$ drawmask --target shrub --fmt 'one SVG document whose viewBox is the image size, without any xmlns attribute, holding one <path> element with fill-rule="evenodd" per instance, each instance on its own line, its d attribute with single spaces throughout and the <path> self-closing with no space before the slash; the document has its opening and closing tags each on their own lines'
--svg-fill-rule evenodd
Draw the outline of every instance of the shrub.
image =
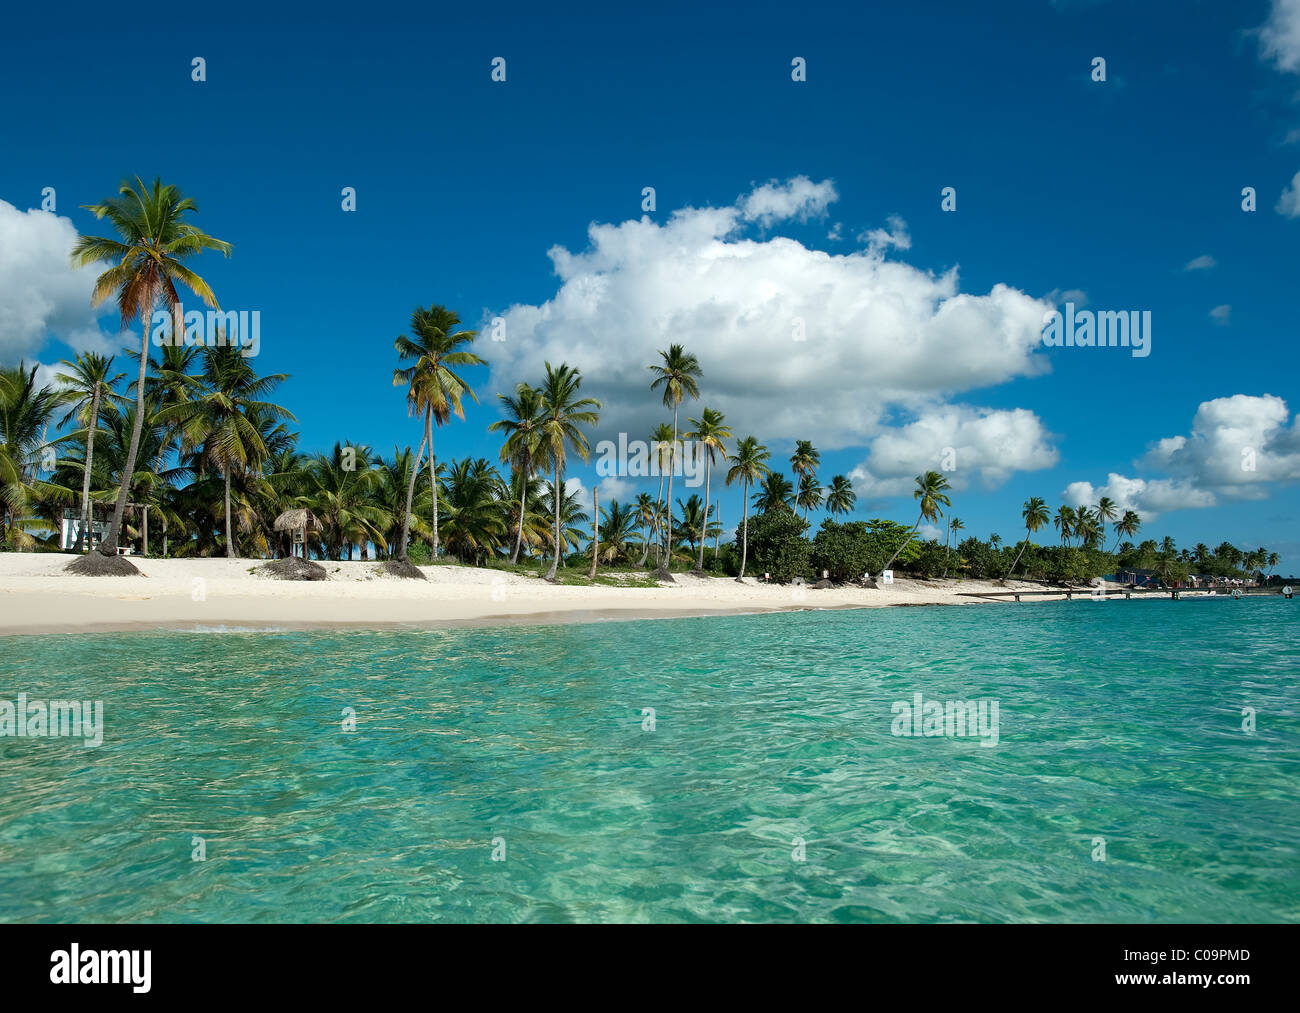
<svg viewBox="0 0 1300 1013">
<path fill-rule="evenodd" d="M 811 545 L 803 536 L 809 524 L 787 509 L 761 513 L 749 519 L 749 552 L 754 574 L 759 575 L 768 571 L 775 580 L 786 582 L 798 577 L 807 579 L 811 573 Z"/>
</svg>

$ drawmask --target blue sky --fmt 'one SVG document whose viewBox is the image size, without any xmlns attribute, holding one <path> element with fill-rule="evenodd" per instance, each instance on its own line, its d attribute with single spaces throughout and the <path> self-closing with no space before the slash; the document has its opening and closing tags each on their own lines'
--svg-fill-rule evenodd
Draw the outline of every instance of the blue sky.
<svg viewBox="0 0 1300 1013">
<path fill-rule="evenodd" d="M 101 228 L 80 206 L 108 196 L 126 175 L 163 176 L 199 200 L 198 225 L 235 245 L 230 261 L 206 256 L 197 265 L 227 308 L 262 312 L 261 371 L 292 373 L 279 398 L 297 415 L 305 449 L 359 441 L 383 451 L 420 439 L 391 380 L 392 344 L 417 304 L 447 303 L 473 328 L 506 318 L 507 341 L 478 343 L 491 368 L 471 371 L 482 403 L 438 434 L 439 458 L 497 454 L 495 393 L 560 357 L 584 370 L 586 391 L 609 405 L 601 436 L 640 436 L 665 414 L 648 387 L 652 350 L 680 339 L 702 360 L 704 400 L 786 460 L 795 438 L 811 438 L 824 452 L 820 478 L 851 474 L 859 491 L 859 515 L 914 519 L 909 483 L 947 445 L 958 449 L 953 510 L 973 533 L 1015 537 L 1023 499 L 1110 494 L 1151 517 L 1143 536 L 1269 546 L 1300 570 L 1297 351 L 1292 310 L 1300 229 L 1300 2 L 1020 2 L 752 6 L 743 11 L 664 3 L 629 12 L 589 3 L 557 12 L 510 4 L 478 10 L 220 10 L 108 24 L 102 8 L 10 11 L 0 53 L 0 221 L 0 358 L 52 364 L 76 347 L 117 347 L 115 319 L 85 306 L 89 283 L 60 266 L 60 242 Z M 1153 354 L 1026 344 L 1043 311 L 1070 298 L 1089 310 L 1151 310 Z M 738 492 L 722 494 L 723 524 L 738 520 Z M 37 214 L 45 186 L 56 189 L 55 215 Z M 808 341 L 789 340 L 793 316 L 807 318 Z M 641 224 L 644 186 L 655 187 L 657 207 Z M 601 499 L 653 485 L 608 483 Z M 357 211 L 340 210 L 342 187 L 356 187 Z M 941 211 L 941 188 L 956 188 L 957 211 Z M 206 59 L 207 81 L 191 81 L 191 58 Z M 807 81 L 791 81 L 792 58 L 807 60 Z M 1244 186 L 1257 189 L 1257 211 L 1241 210 Z M 506 58 L 506 82 L 489 78 L 496 56 Z M 1106 59 L 1106 81 L 1090 80 L 1096 56 Z M 591 488 L 595 471 L 577 466 L 569 473 Z M 1241 471 L 1241 450 L 1255 451 L 1255 471 Z"/>
</svg>

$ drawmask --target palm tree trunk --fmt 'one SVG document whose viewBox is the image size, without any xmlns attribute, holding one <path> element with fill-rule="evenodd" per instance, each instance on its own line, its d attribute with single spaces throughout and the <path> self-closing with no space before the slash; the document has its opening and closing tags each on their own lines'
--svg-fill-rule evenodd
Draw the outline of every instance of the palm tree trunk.
<svg viewBox="0 0 1300 1013">
<path fill-rule="evenodd" d="M 673 544 L 673 537 L 671 529 L 672 517 L 672 493 L 677 447 L 678 419 L 678 408 L 675 404 L 674 411 L 673 436 L 672 445 L 670 449 L 670 458 L 668 478 L 668 489 L 666 527 L 665 534 L 665 545 L 660 568 L 666 570 L 670 569 Z"/>
<path fill-rule="evenodd" d="M 596 575 L 599 546 L 599 517 L 598 488 L 593 488 L 593 534 L 592 561 L 589 577 L 593 581 Z"/>
<path fill-rule="evenodd" d="M 707 534 L 709 511 L 711 459 L 706 456 L 706 491 L 703 527 L 697 563 L 697 572 L 703 572 L 703 562 L 704 552 L 707 541 Z"/>
<path fill-rule="evenodd" d="M 554 554 L 552 564 L 545 579 L 552 580 L 556 579 L 560 556 L 560 515 L 562 503 L 562 495 L 559 484 L 560 468 L 557 460 L 554 469 L 554 479 L 552 487 L 552 494 L 554 509 Z"/>
<path fill-rule="evenodd" d="M 1020 549 L 1005 577 L 1003 578 L 1003 582 L 1010 578 L 1019 562 L 1024 550 L 1027 546 L 1029 538 L 1029 533 L 1027 529 L 1026 537 L 1023 541 Z"/>
<path fill-rule="evenodd" d="M 412 466 L 411 475 L 408 485 L 406 504 L 400 541 L 399 546 L 398 559 L 403 562 L 407 561 L 407 557 L 410 527 L 410 520 L 413 502 L 413 494 L 425 447 L 426 438 L 422 438 L 416 458 Z"/>
<path fill-rule="evenodd" d="M 142 428 L 145 396 L 144 391 L 148 360 L 149 316 L 147 311 L 142 314 L 142 333 L 139 371 L 136 395 L 136 409 L 128 455 L 121 481 L 112 519 L 108 530 L 100 545 L 100 553 L 106 556 L 117 556 L 118 539 L 137 456 Z"/>
<path fill-rule="evenodd" d="M 522 475 L 522 485 L 520 501 L 520 510 L 515 543 L 511 558 L 512 565 L 517 565 L 522 543 L 522 537 L 526 508 L 526 500 L 530 479 L 530 468 L 525 465 Z"/>
<path fill-rule="evenodd" d="M 908 544 L 909 545 L 922 520 L 924 515 L 918 515 L 917 521 L 908 536 L 895 552 L 888 562 L 882 567 L 882 571 L 891 569 L 894 562 Z"/>
<path fill-rule="evenodd" d="M 147 557 L 149 553 L 148 518 L 149 512 L 149 506 L 146 502 L 143 506 L 143 521 L 142 540 L 143 554 Z"/>
<path fill-rule="evenodd" d="M 226 558 L 234 558 L 233 547 L 231 515 L 231 470 L 228 464 L 223 470 L 225 490 L 224 495 L 226 554 Z"/>
<path fill-rule="evenodd" d="M 436 472 L 436 462 L 433 443 L 431 409 L 426 409 L 426 431 L 425 438 L 429 446 L 430 460 L 430 477 L 433 506 L 433 534 L 432 553 L 433 559 L 436 563 L 439 550 L 439 517 L 438 496 Z"/>
<path fill-rule="evenodd" d="M 664 477 L 661 471 L 659 484 L 656 496 L 655 507 L 655 513 L 653 523 L 654 527 L 653 532 L 652 539 L 656 552 L 656 558 L 659 559 L 662 551 L 660 532 L 659 514 L 663 491 L 664 481 Z M 643 558 L 642 564 L 643 566 L 645 561 Z"/>
<path fill-rule="evenodd" d="M 748 507 L 748 480 L 746 477 L 742 483 L 743 511 L 742 536 L 742 563 L 738 580 L 743 580 L 747 559 L 747 529 Z"/>
<path fill-rule="evenodd" d="M 941 579 L 946 579 L 949 566 L 949 562 L 951 549 L 951 539 L 952 535 L 951 526 L 949 523 L 946 533 L 945 546 L 945 565 Z"/>
<path fill-rule="evenodd" d="M 81 530 L 78 535 L 74 551 L 81 552 L 85 539 L 91 538 L 90 478 L 92 468 L 94 439 L 96 430 L 100 396 L 100 387 L 97 382 L 92 400 L 92 414 L 88 431 L 81 507 L 82 519 Z"/>
</svg>

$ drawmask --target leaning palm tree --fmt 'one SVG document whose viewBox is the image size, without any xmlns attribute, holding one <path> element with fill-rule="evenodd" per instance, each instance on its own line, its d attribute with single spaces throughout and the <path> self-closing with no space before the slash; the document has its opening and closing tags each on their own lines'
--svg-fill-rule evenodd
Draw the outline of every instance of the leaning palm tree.
<svg viewBox="0 0 1300 1013">
<path fill-rule="evenodd" d="M 1026 535 L 1016 556 L 1003 581 L 1009 579 L 1019 562 L 1032 534 L 1048 524 L 1051 519 L 1050 511 L 1043 499 L 1038 497 L 1033 497 L 1023 505 L 1022 514 L 1026 529 Z"/>
<path fill-rule="evenodd" d="M 854 510 L 856 503 L 856 494 L 849 479 L 842 475 L 836 475 L 827 490 L 825 504 L 827 510 L 833 517 L 843 514 L 849 514 Z"/>
<path fill-rule="evenodd" d="M 555 581 L 560 559 L 562 539 L 561 527 L 564 496 L 562 479 L 567 459 L 567 448 L 572 448 L 585 463 L 589 458 L 590 448 L 582 427 L 593 426 L 598 422 L 601 405 L 597 399 L 578 397 L 582 377 L 578 370 L 563 363 L 557 368 L 546 362 L 546 380 L 541 386 L 542 413 L 539 426 L 540 445 L 553 470 L 551 497 L 554 507 L 554 557 L 545 579 Z"/>
<path fill-rule="evenodd" d="M 1121 537 L 1131 540 L 1141 528 L 1141 518 L 1136 512 L 1130 509 L 1125 511 L 1120 520 L 1116 521 L 1113 526 L 1117 537 Z"/>
<path fill-rule="evenodd" d="M 436 304 L 427 308 L 417 307 L 411 315 L 411 335 L 401 335 L 393 343 L 401 361 L 415 360 L 412 365 L 394 370 L 393 385 L 407 387 L 408 414 L 413 417 L 424 416 L 424 434 L 408 494 L 407 518 L 414 493 L 414 482 L 426 443 L 429 449 L 429 470 L 432 495 L 432 551 L 435 561 L 439 552 L 437 466 L 433 443 L 433 425 L 444 426 L 454 414 L 464 420 L 463 397 L 478 400 L 472 389 L 453 367 L 486 364 L 479 356 L 459 348 L 474 342 L 476 331 L 458 330 L 461 321 L 453 311 Z M 398 549 L 397 566 L 390 571 L 399 575 L 418 576 L 405 570 L 410 521 L 404 521 L 403 533 Z"/>
<path fill-rule="evenodd" d="M 678 409 L 685 398 L 699 399 L 698 379 L 702 376 L 702 370 L 695 356 L 686 352 L 683 345 L 673 343 L 668 350 L 660 350 L 662 362 L 648 367 L 655 376 L 651 386 L 652 390 L 663 387 L 663 405 L 673 407 L 673 430 L 668 478 L 667 504 L 672 504 L 672 490 L 678 439 Z M 666 572 L 672 552 L 673 536 L 669 522 L 666 551 L 661 553 L 660 571 Z"/>
<path fill-rule="evenodd" d="M 743 580 L 747 559 L 747 525 L 749 502 L 748 490 L 751 484 L 760 480 L 770 470 L 766 462 L 770 459 L 770 452 L 751 435 L 738 441 L 734 453 L 727 459 L 732 466 L 725 477 L 728 487 L 738 481 L 742 482 L 742 501 L 743 509 L 742 532 L 742 560 L 738 580 Z"/>
<path fill-rule="evenodd" d="M 115 293 L 120 313 L 120 329 L 124 332 L 131 321 L 138 319 L 142 326 L 140 363 L 136 391 L 135 425 L 112 519 L 99 548 L 102 558 L 94 561 L 92 554 L 73 561 L 67 568 L 78 573 L 127 575 L 139 572 L 128 560 L 117 558 L 117 545 L 140 438 L 140 428 L 146 414 L 144 405 L 151 313 L 160 302 L 170 310 L 172 340 L 183 334 L 183 316 L 176 282 L 185 285 L 209 307 L 218 308 L 218 302 L 208 283 L 182 262 L 206 249 L 230 256 L 232 245 L 210 236 L 184 220 L 186 214 L 197 210 L 197 204 L 173 185 L 165 185 L 157 178 L 150 189 L 136 176 L 135 186 L 124 180 L 116 197 L 85 207 L 99 219 L 107 218 L 117 231 L 118 238 L 79 236 L 70 254 L 73 265 L 79 267 L 102 262 L 114 265 L 98 277 L 90 301 L 97 307 Z"/>
<path fill-rule="evenodd" d="M 62 386 L 55 396 L 60 404 L 69 409 L 59 425 L 65 425 L 75 418 L 79 427 L 85 431 L 85 451 L 80 520 L 74 551 L 81 552 L 91 528 L 91 509 L 90 488 L 93 460 L 95 435 L 99 427 L 99 416 L 102 403 L 123 400 L 114 391 L 114 386 L 125 378 L 125 373 L 112 374 L 113 357 L 85 351 L 73 361 L 64 359 L 61 364 L 67 366 L 68 371 L 56 373 L 56 379 Z"/>
<path fill-rule="evenodd" d="M 963 522 L 958 518 L 954 516 L 948 519 L 946 541 L 945 564 L 942 577 L 946 578 L 948 570 L 951 550 L 951 545 L 957 532 L 964 528 Z"/>
<path fill-rule="evenodd" d="M 706 490 L 704 502 L 705 517 L 710 515 L 710 500 L 711 466 L 718 452 L 722 452 L 725 458 L 725 441 L 734 438 L 731 429 L 727 427 L 722 413 L 709 408 L 704 408 L 699 419 L 687 419 L 695 428 L 685 438 L 694 441 L 698 451 L 705 453 L 706 473 Z M 700 541 L 696 571 L 703 573 L 704 540 Z"/>
<path fill-rule="evenodd" d="M 889 570 L 898 556 L 911 541 L 923 520 L 933 521 L 942 514 L 942 507 L 950 506 L 950 500 L 946 493 L 950 488 L 949 482 L 941 473 L 930 471 L 916 477 L 913 497 L 919 501 L 920 509 L 917 520 L 908 536 L 893 554 L 882 570 Z"/>
<path fill-rule="evenodd" d="M 509 463 L 523 476 L 520 485 L 520 504 L 516 534 L 511 563 L 517 563 L 521 549 L 526 509 L 526 498 L 533 469 L 541 448 L 538 428 L 542 409 L 541 393 L 527 383 L 518 383 L 514 396 L 497 394 L 507 413 L 507 417 L 488 426 L 489 432 L 503 432 L 507 434 L 500 456 L 502 463 Z"/>
</svg>

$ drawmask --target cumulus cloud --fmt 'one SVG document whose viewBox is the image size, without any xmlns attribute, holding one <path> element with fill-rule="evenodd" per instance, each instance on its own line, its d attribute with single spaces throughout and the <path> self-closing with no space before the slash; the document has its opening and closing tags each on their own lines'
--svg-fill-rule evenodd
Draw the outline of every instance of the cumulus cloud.
<svg viewBox="0 0 1300 1013">
<path fill-rule="evenodd" d="M 905 221 L 899 215 L 890 215 L 887 220 L 887 228 L 865 230 L 857 236 L 857 240 L 873 252 L 882 252 L 891 248 L 906 250 L 911 248 L 911 238 Z"/>
<path fill-rule="evenodd" d="M 1284 188 L 1275 207 L 1276 211 L 1285 217 L 1292 218 L 1300 217 L 1300 172 L 1297 172 L 1289 185 Z"/>
<path fill-rule="evenodd" d="M 1129 478 L 1111 472 L 1105 485 L 1095 489 L 1089 482 L 1075 482 L 1066 488 L 1066 503 L 1095 503 L 1098 496 L 1108 495 L 1124 509 L 1133 508 L 1146 517 L 1176 509 L 1213 506 L 1222 499 L 1263 499 L 1272 484 L 1300 481 L 1300 424 L 1290 416 L 1285 400 L 1272 395 L 1255 396 L 1240 394 L 1201 403 L 1194 417 L 1190 433 L 1164 438 L 1151 446 L 1139 465 L 1164 477 L 1154 479 Z"/>
<path fill-rule="evenodd" d="M 1188 272 L 1200 270 L 1208 270 L 1217 266 L 1217 262 L 1213 256 L 1206 254 L 1197 257 L 1191 260 L 1184 266 L 1183 270 Z"/>
<path fill-rule="evenodd" d="M 625 431 L 639 438 L 670 414 L 650 390 L 649 366 L 670 343 L 682 343 L 702 362 L 704 403 L 725 413 L 734 433 L 767 439 L 811 438 L 824 450 L 861 445 L 882 432 L 891 413 L 939 406 L 961 392 L 1047 371 L 1039 337 L 1047 304 L 1001 282 L 984 294 L 961 292 L 956 268 L 938 275 L 888 259 L 879 247 L 835 256 L 781 235 L 756 240 L 745 233 L 755 225 L 775 225 L 822 212 L 835 197 L 834 183 L 799 177 L 784 184 L 766 183 L 728 207 L 680 208 L 663 223 L 646 220 L 589 225 L 587 249 L 575 253 L 557 246 L 548 252 L 559 281 L 554 296 L 539 305 L 514 305 L 502 311 L 508 339 L 493 348 L 493 382 L 500 389 L 544 375 L 544 361 L 581 363 L 585 390 L 605 401 L 602 433 Z M 682 426 L 701 406 L 689 401 L 682 408 Z M 889 233 L 896 249 L 901 233 L 896 225 Z"/>
<path fill-rule="evenodd" d="M 1280 70 L 1287 72 L 1300 72 L 1300 0 L 1273 0 L 1268 19 L 1258 30 L 1261 54 L 1264 59 L 1271 62 Z"/>
<path fill-rule="evenodd" d="M 910 494 L 916 474 L 929 470 L 943 471 L 954 489 L 964 489 L 977 479 L 989 488 L 1003 482 L 1014 472 L 1050 468 L 1056 464 L 1059 456 L 1039 418 L 1027 409 L 995 410 L 958 406 L 940 406 L 928 411 L 906 426 L 882 433 L 870 441 L 868 457 L 851 472 L 850 477 L 859 495 L 870 497 Z"/>
<path fill-rule="evenodd" d="M 96 271 L 72 269 L 67 258 L 78 233 L 69 219 L 39 210 L 22 211 L 0 199 L 0 362 L 11 364 L 35 356 L 49 337 L 57 338 L 77 350 L 116 351 L 119 341 L 101 331 L 89 303 Z"/>
<path fill-rule="evenodd" d="M 1222 304 L 1213 308 L 1208 315 L 1218 324 L 1225 325 L 1229 322 L 1231 314 L 1232 305 Z"/>
</svg>

